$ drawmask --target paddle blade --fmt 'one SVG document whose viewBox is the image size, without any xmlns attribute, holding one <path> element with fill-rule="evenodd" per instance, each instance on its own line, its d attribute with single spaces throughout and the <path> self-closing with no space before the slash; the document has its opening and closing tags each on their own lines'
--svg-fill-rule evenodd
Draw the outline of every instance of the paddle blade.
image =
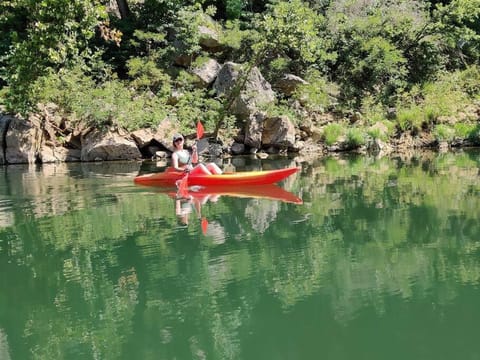
<svg viewBox="0 0 480 360">
<path fill-rule="evenodd" d="M 203 137 L 204 133 L 204 128 L 201 122 L 199 120 L 197 123 L 197 139 L 201 139 Z"/>
<path fill-rule="evenodd" d="M 208 221 L 204 216 L 201 220 L 201 226 L 203 235 L 206 235 L 208 227 Z"/>
<path fill-rule="evenodd" d="M 178 195 L 183 198 L 188 198 L 188 174 L 187 174 L 179 181 L 178 186 Z"/>
</svg>

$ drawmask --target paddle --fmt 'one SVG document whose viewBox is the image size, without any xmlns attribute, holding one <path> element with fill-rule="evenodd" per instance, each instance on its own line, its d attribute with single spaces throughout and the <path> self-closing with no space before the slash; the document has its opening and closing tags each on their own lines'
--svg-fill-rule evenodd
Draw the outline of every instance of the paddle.
<svg viewBox="0 0 480 360">
<path fill-rule="evenodd" d="M 202 217 L 201 222 L 201 227 L 203 235 L 206 235 L 207 234 L 208 224 L 208 220 L 204 217 Z"/>
<path fill-rule="evenodd" d="M 187 172 L 183 178 L 177 183 L 178 185 L 178 193 L 180 197 L 187 198 L 188 196 L 188 178 L 189 172 Z M 204 133 L 204 128 L 201 122 L 199 121 L 197 122 L 196 131 L 196 142 L 198 143 L 201 138 L 203 137 Z M 189 165 L 191 162 L 191 158 L 190 156 Z M 197 149 L 197 155 L 198 153 L 198 147 Z"/>
</svg>

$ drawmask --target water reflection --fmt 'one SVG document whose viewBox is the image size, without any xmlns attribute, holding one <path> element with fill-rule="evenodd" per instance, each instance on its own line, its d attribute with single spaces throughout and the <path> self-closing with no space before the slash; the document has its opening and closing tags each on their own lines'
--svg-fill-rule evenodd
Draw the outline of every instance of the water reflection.
<svg viewBox="0 0 480 360">
<path fill-rule="evenodd" d="M 254 197 L 234 197 L 219 193 L 215 201 L 200 201 L 202 209 L 190 208 L 188 226 L 178 226 L 177 199 L 154 188 L 134 186 L 132 179 L 145 165 L 135 163 L 54 165 L 45 167 L 2 167 L 0 194 L 0 280 L 7 291 L 0 295 L 0 353 L 17 358 L 51 358 L 56 354 L 64 358 L 261 358 L 263 353 L 287 359 L 290 350 L 303 359 L 330 354 L 332 359 L 353 358 L 355 349 L 368 358 L 421 357 L 407 335 L 421 338 L 426 347 L 437 346 L 439 355 L 448 346 L 471 358 L 479 355 L 472 337 L 455 334 L 455 315 L 468 309 L 470 319 L 480 320 L 477 303 L 480 278 L 480 250 L 478 212 L 480 205 L 478 174 L 480 158 L 477 152 L 454 154 L 420 154 L 413 158 L 375 158 L 356 156 L 258 161 L 248 167 L 302 166 L 301 173 L 282 183 L 282 188 L 301 198 L 304 204 Z M 377 326 L 403 340 L 379 347 L 377 335 L 371 329 Z M 454 343 L 438 343 L 438 336 L 454 339 Z M 209 222 L 203 235 L 202 217 Z M 408 327 L 401 319 L 410 319 Z"/>
</svg>

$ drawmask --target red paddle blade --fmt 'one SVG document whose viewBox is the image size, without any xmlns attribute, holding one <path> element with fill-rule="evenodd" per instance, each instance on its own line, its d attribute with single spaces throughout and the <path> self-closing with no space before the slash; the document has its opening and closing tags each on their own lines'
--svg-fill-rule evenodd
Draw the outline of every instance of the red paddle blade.
<svg viewBox="0 0 480 360">
<path fill-rule="evenodd" d="M 178 195 L 183 198 L 187 198 L 189 194 L 188 193 L 188 175 L 186 175 L 179 181 L 178 186 Z"/>
<path fill-rule="evenodd" d="M 197 139 L 201 139 L 203 137 L 204 133 L 204 128 L 201 122 L 199 120 L 197 123 Z"/>
<path fill-rule="evenodd" d="M 204 216 L 201 220 L 201 226 L 203 235 L 206 235 L 208 226 L 208 221 Z"/>
</svg>

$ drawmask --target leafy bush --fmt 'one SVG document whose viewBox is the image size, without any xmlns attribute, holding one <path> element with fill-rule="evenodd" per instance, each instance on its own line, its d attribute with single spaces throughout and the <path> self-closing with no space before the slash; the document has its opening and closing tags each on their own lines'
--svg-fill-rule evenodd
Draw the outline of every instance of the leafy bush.
<svg viewBox="0 0 480 360">
<path fill-rule="evenodd" d="M 368 124 L 373 124 L 384 121 L 386 119 L 384 107 L 381 103 L 377 102 L 373 96 L 369 95 L 362 99 L 361 107 L 361 111 Z"/>
<path fill-rule="evenodd" d="M 226 6 L 225 4 L 226 10 L 226 14 L 228 19 L 237 19 L 241 16 L 242 12 L 243 9 L 246 4 L 246 0 L 226 0 Z"/>
<path fill-rule="evenodd" d="M 397 114 L 396 120 L 399 128 L 403 131 L 411 130 L 416 131 L 420 130 L 424 122 L 424 115 L 423 108 L 413 105 L 412 106 L 400 109 Z"/>
<path fill-rule="evenodd" d="M 431 122 L 436 120 L 440 116 L 450 116 L 457 113 L 461 109 L 469 102 L 468 95 L 461 89 L 457 73 L 453 73 L 451 74 L 443 74 L 437 81 L 428 83 L 424 85 L 422 90 L 424 98 L 423 103 L 427 120 Z"/>
<path fill-rule="evenodd" d="M 318 70 L 312 69 L 307 72 L 306 77 L 307 84 L 300 85 L 296 90 L 293 97 L 297 99 L 308 109 L 314 111 L 324 111 L 333 104 L 335 100 L 332 95 L 337 95 L 338 90 L 336 85 L 328 82 L 321 74 Z"/>
<path fill-rule="evenodd" d="M 262 72 L 265 78 L 272 82 L 273 82 L 282 77 L 284 74 L 289 72 L 289 65 L 291 64 L 291 60 L 282 56 L 271 61 L 266 68 Z"/>
<path fill-rule="evenodd" d="M 178 102 L 175 106 L 174 110 L 182 132 L 188 132 L 195 127 L 198 120 L 201 120 L 204 126 L 206 131 L 212 131 L 215 127 L 218 114 L 221 109 L 221 103 L 217 100 L 209 95 L 205 89 L 194 89 L 192 90 L 185 90 L 181 95 Z"/>
<path fill-rule="evenodd" d="M 455 130 L 451 127 L 444 124 L 439 124 L 434 127 L 433 134 L 436 140 L 441 141 L 446 141 L 450 142 L 454 139 L 455 135 Z"/>
<path fill-rule="evenodd" d="M 364 132 L 361 129 L 357 128 L 350 128 L 347 132 L 346 137 L 346 141 L 349 147 L 352 148 L 357 148 L 365 144 L 366 141 Z"/>
<path fill-rule="evenodd" d="M 480 99 L 480 69 L 478 65 L 474 66 L 469 66 L 463 71 L 457 73 L 458 79 L 458 84 L 465 93 L 471 98 L 476 99 Z"/>
<path fill-rule="evenodd" d="M 397 115 L 397 121 L 398 125 L 401 130 L 418 130 L 424 126 L 429 126 L 437 123 L 440 117 L 453 117 L 472 101 L 471 97 L 465 89 L 476 89 L 477 85 L 480 89 L 480 76 L 476 81 L 465 74 L 476 74 L 476 71 L 471 68 L 462 72 L 444 73 L 440 75 L 436 81 L 426 83 L 421 87 L 413 87 L 411 91 L 403 95 L 402 99 L 398 102 L 397 107 L 400 109 Z M 440 131 L 441 136 L 446 135 L 443 131 L 441 126 Z"/>
<path fill-rule="evenodd" d="M 260 110 L 264 111 L 271 117 L 276 117 L 280 116 L 285 115 L 296 125 L 300 124 L 301 119 L 300 118 L 293 108 L 290 107 L 286 101 L 281 101 L 276 104 L 271 103 L 269 104 L 261 104 L 258 106 Z"/>
<path fill-rule="evenodd" d="M 457 123 L 454 125 L 455 135 L 463 139 L 467 139 L 471 137 L 471 134 L 474 134 L 475 130 L 476 130 L 478 125 L 474 124 L 464 123 Z"/>
<path fill-rule="evenodd" d="M 8 90 L 8 88 L 6 87 L 2 88 L 0 88 L 0 106 L 4 106 L 6 105 L 6 101 Z"/>
<path fill-rule="evenodd" d="M 171 91 L 171 79 L 162 69 L 157 67 L 156 63 L 152 59 L 135 57 L 127 60 L 128 74 L 131 79 L 131 85 L 139 90 L 149 90 L 162 97 L 168 96 Z"/>
<path fill-rule="evenodd" d="M 396 129 L 396 125 L 394 122 L 387 120 L 382 120 L 377 122 L 366 130 L 366 135 L 372 139 L 379 139 L 384 141 L 388 140 L 388 138 L 394 135 Z"/>
<path fill-rule="evenodd" d="M 324 16 L 318 13 L 310 7 L 308 3 L 300 0 L 292 0 L 290 1 L 276 1 L 271 3 L 262 17 L 257 18 L 254 22 L 255 28 L 261 35 L 254 47 L 258 50 L 257 53 L 268 53 L 268 59 L 272 60 L 279 57 L 284 57 L 287 53 L 292 61 L 292 66 L 296 67 L 300 70 L 305 70 L 308 64 L 317 64 L 323 68 L 325 63 L 336 59 L 336 54 L 331 51 L 332 43 L 330 37 L 325 35 L 326 26 L 327 22 Z"/>
<path fill-rule="evenodd" d="M 469 133 L 469 140 L 470 140 L 475 143 L 473 144 L 479 145 L 480 143 L 480 126 L 478 123 L 473 130 Z"/>
<path fill-rule="evenodd" d="M 480 125 L 478 124 L 462 123 L 456 123 L 454 126 L 455 135 L 460 138 L 469 140 L 476 144 L 480 144 Z"/>
<path fill-rule="evenodd" d="M 327 125 L 326 125 L 324 129 L 324 134 L 323 134 L 325 142 L 328 146 L 333 145 L 344 132 L 344 129 L 340 124 L 336 123 L 331 123 Z"/>
<path fill-rule="evenodd" d="M 39 78 L 33 86 L 36 103 L 45 103 L 52 102 L 56 104 L 74 119 L 85 121 L 91 125 L 101 128 L 106 126 L 115 125 L 131 130 L 156 125 L 166 117 L 168 109 L 163 99 L 146 92 L 136 92 L 119 80 L 113 79 L 97 86 L 92 78 L 84 74 L 79 66 L 71 70 L 63 70 L 58 73 L 53 73 Z"/>
</svg>

